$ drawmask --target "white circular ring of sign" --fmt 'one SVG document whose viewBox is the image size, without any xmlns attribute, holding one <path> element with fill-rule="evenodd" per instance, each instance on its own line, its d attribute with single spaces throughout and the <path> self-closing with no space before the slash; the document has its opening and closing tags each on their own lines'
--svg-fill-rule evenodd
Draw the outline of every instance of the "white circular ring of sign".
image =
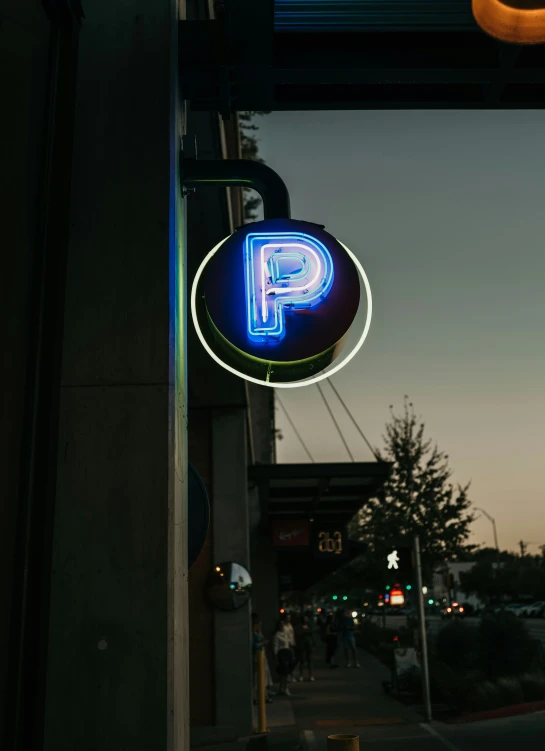
<svg viewBox="0 0 545 751">
<path fill-rule="evenodd" d="M 343 361 L 331 369 L 316 376 L 302 381 L 290 382 L 270 382 L 249 376 L 237 370 L 226 363 L 212 350 L 206 341 L 199 324 L 196 307 L 196 298 L 198 284 L 207 264 L 223 244 L 230 236 L 217 244 L 204 258 L 197 271 L 191 290 L 191 313 L 196 332 L 202 345 L 211 357 L 222 367 L 233 374 L 250 382 L 260 385 L 275 388 L 297 388 L 312 385 L 330 377 L 341 370 L 357 353 L 363 345 L 370 329 L 372 314 L 372 297 L 370 285 L 366 274 L 361 264 L 354 254 L 341 242 L 337 240 L 352 260 L 361 278 L 365 288 L 367 300 L 367 310 L 366 319 L 363 331 L 357 343 Z"/>
</svg>

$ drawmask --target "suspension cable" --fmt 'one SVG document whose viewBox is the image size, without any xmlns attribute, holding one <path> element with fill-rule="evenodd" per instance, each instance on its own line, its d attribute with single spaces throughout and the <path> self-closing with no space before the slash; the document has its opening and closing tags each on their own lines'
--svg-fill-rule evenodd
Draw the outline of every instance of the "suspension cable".
<svg viewBox="0 0 545 751">
<path fill-rule="evenodd" d="M 306 453 L 312 463 L 316 463 L 310 452 L 302 437 L 296 427 L 293 421 L 281 400 L 279 395 L 277 391 L 275 391 L 275 395 L 282 410 L 289 423 L 302 446 Z"/>
<path fill-rule="evenodd" d="M 342 441 L 347 452 L 352 462 L 355 462 L 354 458 L 346 441 L 338 423 L 331 409 L 323 391 L 318 382 L 316 385 L 329 413 L 332 420 Z"/>
<path fill-rule="evenodd" d="M 372 446 L 365 435 L 355 419 L 337 390 L 334 385 L 329 378 L 327 380 L 341 404 L 350 418 L 352 422 L 356 428 L 358 432 L 365 442 L 367 446 L 377 461 L 381 462 L 383 461 Z"/>
</svg>

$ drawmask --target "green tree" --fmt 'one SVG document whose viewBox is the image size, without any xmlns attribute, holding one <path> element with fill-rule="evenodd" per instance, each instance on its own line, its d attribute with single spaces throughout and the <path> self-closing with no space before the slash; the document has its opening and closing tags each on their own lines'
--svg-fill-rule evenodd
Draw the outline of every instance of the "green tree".
<svg viewBox="0 0 545 751">
<path fill-rule="evenodd" d="M 259 128 L 255 121 L 255 117 L 269 114 L 269 111 L 243 111 L 238 114 L 239 124 L 241 148 L 241 155 L 243 159 L 247 159 L 263 163 L 264 161 L 259 154 L 258 140 L 255 134 Z M 247 222 L 256 220 L 257 216 L 256 211 L 262 203 L 261 198 L 253 191 L 249 189 L 243 189 L 244 197 L 244 217 Z"/>
<path fill-rule="evenodd" d="M 494 559 L 484 557 L 477 561 L 474 567 L 468 571 L 460 574 L 461 589 L 470 594 L 474 594 L 487 603 L 491 603 L 501 598 L 506 598 L 512 601 L 531 598 L 541 601 L 545 599 L 545 573 L 542 556 L 526 556 L 522 558 L 507 552 L 501 552 L 499 566 Z"/>
<path fill-rule="evenodd" d="M 412 403 L 405 396 L 403 413 L 397 416 L 391 408 L 391 421 L 386 425 L 385 450 L 376 452 L 379 458 L 393 463 L 393 468 L 389 478 L 374 498 L 369 501 L 359 513 L 353 525 L 353 534 L 379 554 L 393 545 L 399 545 L 402 538 L 410 539 L 417 533 L 420 537 L 423 564 L 428 571 L 442 562 L 455 560 L 472 549 L 467 542 L 474 517 L 470 511 L 471 502 L 468 497 L 469 484 L 455 487 L 450 481 L 452 473 L 448 464 L 448 456 L 424 437 L 425 425 L 415 413 Z"/>
</svg>

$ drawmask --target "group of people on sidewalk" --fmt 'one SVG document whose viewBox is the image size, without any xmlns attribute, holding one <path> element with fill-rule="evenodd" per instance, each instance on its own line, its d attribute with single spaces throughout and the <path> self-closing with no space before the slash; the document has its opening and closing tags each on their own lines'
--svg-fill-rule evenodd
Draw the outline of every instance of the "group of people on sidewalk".
<svg viewBox="0 0 545 751">
<path fill-rule="evenodd" d="M 278 622 L 272 640 L 272 648 L 276 663 L 276 672 L 278 676 L 279 689 L 278 694 L 290 696 L 288 683 L 298 681 L 304 681 L 306 672 L 308 681 L 314 681 L 313 668 L 313 659 L 316 646 L 315 636 L 318 632 L 325 645 L 325 662 L 332 668 L 339 667 L 335 660 L 339 644 L 343 645 L 346 667 L 360 667 L 357 657 L 354 620 L 350 612 L 338 609 L 335 613 L 319 613 L 317 620 L 311 610 L 292 616 L 286 612 Z M 252 616 L 254 665 L 258 650 L 264 650 L 267 642 L 263 634 L 261 621 L 255 612 Z M 265 654 L 265 678 L 268 703 L 274 694 L 271 671 Z"/>
</svg>

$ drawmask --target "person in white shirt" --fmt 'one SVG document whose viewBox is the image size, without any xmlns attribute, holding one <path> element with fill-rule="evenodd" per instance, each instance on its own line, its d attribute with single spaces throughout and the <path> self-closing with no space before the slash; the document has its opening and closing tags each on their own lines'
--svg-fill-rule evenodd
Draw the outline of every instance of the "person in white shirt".
<svg viewBox="0 0 545 751">
<path fill-rule="evenodd" d="M 288 682 L 288 678 L 293 669 L 294 663 L 290 635 L 287 629 L 284 621 L 279 621 L 273 639 L 273 649 L 276 659 L 276 668 L 279 678 L 279 693 L 290 696 L 290 692 L 287 686 Z"/>
</svg>

